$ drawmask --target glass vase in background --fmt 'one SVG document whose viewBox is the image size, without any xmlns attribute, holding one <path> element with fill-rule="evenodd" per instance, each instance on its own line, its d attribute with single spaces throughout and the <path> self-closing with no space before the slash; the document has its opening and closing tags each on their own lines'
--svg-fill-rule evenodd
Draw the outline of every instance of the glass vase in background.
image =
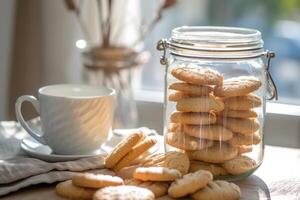
<svg viewBox="0 0 300 200">
<path fill-rule="evenodd" d="M 136 103 L 134 99 L 133 87 L 133 83 L 137 82 L 136 78 L 139 77 L 140 70 L 143 64 L 147 62 L 149 58 L 149 52 L 137 52 L 128 48 L 115 48 L 111 47 L 107 48 L 99 47 L 95 47 L 81 52 L 81 54 L 83 65 L 83 78 L 85 83 L 92 85 L 103 85 L 115 89 L 117 92 L 117 105 L 115 109 L 115 114 L 113 128 L 133 128 L 137 126 L 138 115 Z"/>
</svg>

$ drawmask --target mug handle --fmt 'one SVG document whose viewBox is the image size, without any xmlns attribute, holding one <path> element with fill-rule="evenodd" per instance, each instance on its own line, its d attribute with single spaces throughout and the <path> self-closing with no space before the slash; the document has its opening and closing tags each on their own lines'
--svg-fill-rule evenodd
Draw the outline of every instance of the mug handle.
<svg viewBox="0 0 300 200">
<path fill-rule="evenodd" d="M 22 105 L 23 102 L 27 101 L 31 103 L 39 115 L 40 113 L 40 104 L 38 100 L 33 96 L 27 95 L 25 95 L 18 98 L 15 105 L 16 117 L 19 122 L 24 129 L 35 139 L 39 142 L 43 144 L 46 144 L 44 139 L 42 135 L 35 130 L 32 129 L 24 119 L 22 113 L 21 109 Z"/>
</svg>

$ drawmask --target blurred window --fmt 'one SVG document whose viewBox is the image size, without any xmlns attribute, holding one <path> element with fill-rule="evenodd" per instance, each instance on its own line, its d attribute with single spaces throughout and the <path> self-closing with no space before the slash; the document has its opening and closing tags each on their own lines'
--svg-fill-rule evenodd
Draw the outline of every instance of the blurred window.
<svg viewBox="0 0 300 200">
<path fill-rule="evenodd" d="M 162 19 L 148 36 L 145 42 L 145 49 L 151 52 L 151 60 L 143 67 L 141 82 L 138 89 L 146 90 L 163 91 L 164 67 L 160 65 L 159 60 L 161 53 L 156 50 L 156 42 L 160 39 L 169 37 L 172 29 L 178 26 L 189 25 L 189 26 L 206 25 L 247 27 L 261 30 L 265 44 L 265 48 L 276 52 L 276 57 L 271 64 L 271 73 L 277 85 L 279 93 L 279 101 L 283 103 L 296 104 L 300 104 L 300 0 L 267 0 L 263 1 L 259 0 L 244 1 L 236 0 L 185 0 L 183 1 L 178 1 L 177 5 L 164 12 Z M 153 12 L 157 6 L 157 1 L 144 1 L 142 10 L 147 18 L 153 16 Z"/>
</svg>

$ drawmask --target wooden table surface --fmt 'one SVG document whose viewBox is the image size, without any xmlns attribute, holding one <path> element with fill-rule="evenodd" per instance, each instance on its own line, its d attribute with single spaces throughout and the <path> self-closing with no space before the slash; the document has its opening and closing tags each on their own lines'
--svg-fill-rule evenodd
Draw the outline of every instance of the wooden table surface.
<svg viewBox="0 0 300 200">
<path fill-rule="evenodd" d="M 270 200 L 268 199 L 277 200 L 300 200 L 300 149 L 295 149 L 271 146 L 266 146 L 264 162 L 258 170 L 251 176 L 241 181 L 235 182 L 241 187 L 242 193 L 242 200 Z M 7 200 L 13 200 L 17 199 L 28 200 L 38 199 L 47 200 L 61 200 L 62 198 L 56 196 L 54 189 L 55 185 L 45 185 L 34 186 L 23 189 L 13 194 L 8 195 L 1 198 L 0 199 Z M 163 197 L 162 199 L 170 199 L 167 197 Z"/>
</svg>

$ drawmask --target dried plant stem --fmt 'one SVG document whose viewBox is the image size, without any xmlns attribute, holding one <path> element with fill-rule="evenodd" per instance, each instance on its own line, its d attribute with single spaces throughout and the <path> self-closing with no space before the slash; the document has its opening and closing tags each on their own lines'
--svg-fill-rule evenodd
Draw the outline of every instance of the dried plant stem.
<svg viewBox="0 0 300 200">
<path fill-rule="evenodd" d="M 105 46 L 110 46 L 110 40 L 111 24 L 112 8 L 112 2 L 113 4 L 112 0 L 108 0 L 108 16 L 106 22 L 106 33 L 105 42 Z"/>
<path fill-rule="evenodd" d="M 88 28 L 86 24 L 84 22 L 81 17 L 81 12 L 79 7 L 81 7 L 81 1 L 79 2 L 80 6 L 79 4 L 78 6 L 74 0 L 65 0 L 65 3 L 68 9 L 74 12 L 79 24 L 80 28 L 82 31 L 83 37 L 84 35 L 85 40 L 89 41 L 91 40 L 91 36 L 88 30 Z"/>
</svg>

